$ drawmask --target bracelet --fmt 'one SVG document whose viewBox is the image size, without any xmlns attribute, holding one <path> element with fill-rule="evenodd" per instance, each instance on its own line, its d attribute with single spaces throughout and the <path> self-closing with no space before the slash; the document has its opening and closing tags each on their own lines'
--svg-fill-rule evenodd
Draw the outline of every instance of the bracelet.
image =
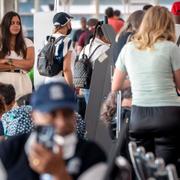
<svg viewBox="0 0 180 180">
<path fill-rule="evenodd" d="M 13 64 L 13 60 L 12 59 L 8 59 L 8 62 L 7 62 L 11 67 Z"/>
</svg>

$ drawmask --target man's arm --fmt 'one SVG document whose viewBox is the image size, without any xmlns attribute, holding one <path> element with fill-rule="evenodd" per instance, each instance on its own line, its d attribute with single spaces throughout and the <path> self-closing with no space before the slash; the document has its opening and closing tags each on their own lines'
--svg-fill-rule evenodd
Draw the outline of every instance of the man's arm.
<svg viewBox="0 0 180 180">
<path fill-rule="evenodd" d="M 71 66 L 71 56 L 72 52 L 70 50 L 66 55 L 64 59 L 63 65 L 63 69 L 64 77 L 67 83 L 71 86 L 73 85 L 73 80 Z"/>
</svg>

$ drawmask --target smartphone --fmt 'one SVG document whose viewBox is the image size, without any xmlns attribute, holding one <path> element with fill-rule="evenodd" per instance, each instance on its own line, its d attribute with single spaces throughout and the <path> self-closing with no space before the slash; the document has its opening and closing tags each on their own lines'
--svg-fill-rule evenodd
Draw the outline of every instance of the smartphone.
<svg viewBox="0 0 180 180">
<path fill-rule="evenodd" d="M 37 134 L 36 141 L 37 139 L 37 143 L 41 144 L 46 148 L 52 150 L 53 150 L 53 148 L 55 144 L 54 138 L 55 134 L 55 130 L 53 126 L 49 125 L 45 125 L 47 126 L 37 126 L 35 130 Z"/>
</svg>

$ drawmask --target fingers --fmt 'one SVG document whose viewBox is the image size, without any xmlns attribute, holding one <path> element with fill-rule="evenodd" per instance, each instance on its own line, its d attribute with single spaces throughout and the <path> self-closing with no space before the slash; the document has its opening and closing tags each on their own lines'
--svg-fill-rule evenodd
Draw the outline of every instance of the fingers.
<svg viewBox="0 0 180 180">
<path fill-rule="evenodd" d="M 53 152 L 48 150 L 41 145 L 39 144 L 34 144 L 32 147 L 30 152 L 28 156 L 29 164 L 31 168 L 35 171 L 39 173 L 54 173 L 54 169 L 58 171 L 64 164 L 63 164 L 64 162 L 62 158 L 62 148 L 58 146 L 56 148 L 56 153 Z"/>
<path fill-rule="evenodd" d="M 40 144 L 34 144 L 34 146 L 33 144 L 30 152 L 28 156 L 29 164 L 32 169 L 39 173 L 42 173 L 46 171 L 46 164 L 47 164 L 49 160 L 48 159 L 50 156 L 50 152 L 46 149 Z"/>
<path fill-rule="evenodd" d="M 51 150 L 49 150 L 42 145 L 37 143 L 36 143 L 32 145 L 32 151 L 38 155 L 41 156 L 45 155 L 52 152 L 49 151 Z"/>
</svg>

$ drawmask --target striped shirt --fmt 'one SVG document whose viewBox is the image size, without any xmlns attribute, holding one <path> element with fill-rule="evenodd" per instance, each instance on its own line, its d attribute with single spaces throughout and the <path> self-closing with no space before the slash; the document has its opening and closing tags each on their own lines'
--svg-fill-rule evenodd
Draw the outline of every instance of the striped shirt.
<svg viewBox="0 0 180 180">
<path fill-rule="evenodd" d="M 69 51 L 73 51 L 72 41 L 68 36 L 58 33 L 51 35 L 56 39 L 62 36 L 63 38 L 59 40 L 55 46 L 56 46 L 55 55 L 56 60 L 59 60 L 64 61 L 64 57 L 66 56 Z M 54 82 L 61 81 L 65 81 L 64 78 L 63 76 L 62 78 L 61 72 L 55 76 L 51 77 L 45 77 L 45 81 L 44 81 L 45 83 Z"/>
</svg>

